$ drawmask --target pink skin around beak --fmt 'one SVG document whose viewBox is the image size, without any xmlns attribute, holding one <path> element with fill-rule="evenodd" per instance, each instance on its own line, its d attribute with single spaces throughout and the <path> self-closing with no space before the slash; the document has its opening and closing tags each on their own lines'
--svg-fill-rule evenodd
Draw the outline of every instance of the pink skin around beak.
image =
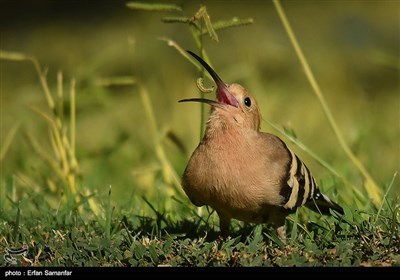
<svg viewBox="0 0 400 280">
<path fill-rule="evenodd" d="M 229 91 L 227 86 L 211 67 L 201 58 L 191 51 L 186 51 L 191 55 L 203 65 L 203 66 L 209 73 L 214 80 L 217 86 L 216 95 L 217 101 L 200 98 L 185 99 L 178 101 L 181 102 L 194 101 L 207 103 L 213 106 L 221 107 L 221 105 L 229 105 L 238 108 L 239 104 L 237 100 Z"/>
</svg>

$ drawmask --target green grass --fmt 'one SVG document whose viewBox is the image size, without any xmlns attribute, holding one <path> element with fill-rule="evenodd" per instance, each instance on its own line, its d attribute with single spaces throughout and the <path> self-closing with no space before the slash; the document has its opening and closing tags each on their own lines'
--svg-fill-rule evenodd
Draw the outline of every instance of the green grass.
<svg viewBox="0 0 400 280">
<path fill-rule="evenodd" d="M 30 252 L 23 258 L 18 258 L 18 265 L 25 266 L 389 266 L 398 265 L 400 260 L 399 254 L 400 242 L 398 218 L 399 208 L 391 210 L 387 203 L 377 217 L 377 211 L 361 212 L 345 208 L 345 217 L 320 219 L 317 214 L 307 213 L 307 221 L 294 216 L 287 221 L 289 239 L 286 245 L 282 244 L 276 236 L 272 228 L 238 223 L 233 223 L 232 237 L 222 241 L 218 237 L 218 228 L 213 224 L 197 217 L 194 209 L 142 216 L 131 210 L 120 207 L 111 210 L 110 204 L 102 205 L 107 211 L 105 219 L 90 218 L 90 208 L 86 207 L 82 214 L 75 208 L 67 208 L 53 209 L 42 196 L 36 195 L 14 207 L 11 211 L 1 212 L 2 236 L 0 242 L 0 249 L 21 247 L 23 243 L 28 244 Z M 9 266 L 2 257 L 0 266 Z M 108 201 L 107 194 L 101 200 Z"/>
<path fill-rule="evenodd" d="M 398 116 L 398 67 L 396 52 L 391 49 L 390 28 L 397 21 L 391 16 L 395 3 L 371 2 L 365 6 L 352 1 L 344 6 L 325 1 L 321 6 L 310 4 L 299 6 L 292 2 L 282 3 L 299 42 L 287 39 L 286 32 L 272 3 L 249 7 L 244 3 L 232 5 L 232 14 L 227 15 L 225 7 L 206 1 L 207 9 L 196 2 L 181 7 L 174 4 L 162 5 L 131 4 L 99 29 L 82 29 L 71 20 L 63 20 L 35 29 L 33 19 L 30 36 L 21 36 L 22 44 L 13 39 L 20 30 L 12 24 L 5 30 L 0 49 L 1 83 L 0 266 L 377 266 L 400 266 L 400 216 L 398 168 L 400 163 L 399 146 L 400 126 L 392 121 Z M 295 150 L 311 169 L 324 193 L 344 207 L 345 216 L 324 217 L 303 208 L 287 218 L 288 243 L 283 244 L 269 225 L 256 225 L 233 221 L 230 239 L 220 240 L 217 215 L 209 208 L 196 209 L 180 189 L 180 176 L 203 131 L 207 113 L 204 107 L 194 112 L 176 101 L 197 94 L 195 69 L 184 52 L 188 47 L 210 61 L 226 82 L 237 81 L 251 89 L 263 112 L 263 130 L 278 134 Z M 357 47 L 346 45 L 346 32 L 353 27 L 358 35 L 357 23 L 370 31 L 379 30 L 374 48 L 361 38 Z M 25 243 L 28 247 L 28 255 L 16 257 L 17 265 L 7 263 L 3 257 L 7 249 L 20 249 Z M 359 20 L 343 30 L 337 30 L 344 10 Z M 198 76 L 205 78 L 205 73 L 199 68 Z M 209 81 L 204 78 L 204 88 L 209 88 Z M 298 45 L 295 53 L 290 44 Z M 313 85 L 315 97 L 307 81 Z"/>
</svg>

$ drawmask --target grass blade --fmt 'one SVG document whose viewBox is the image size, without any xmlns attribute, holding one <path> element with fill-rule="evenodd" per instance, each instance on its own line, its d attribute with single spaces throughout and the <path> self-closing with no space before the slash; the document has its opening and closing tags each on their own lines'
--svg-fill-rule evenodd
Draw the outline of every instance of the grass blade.
<svg viewBox="0 0 400 280">
<path fill-rule="evenodd" d="M 151 136 L 153 141 L 153 143 L 157 157 L 161 164 L 163 176 L 165 181 L 173 186 L 176 193 L 182 195 L 183 191 L 180 183 L 180 179 L 167 157 L 164 149 L 160 142 L 159 132 L 157 125 L 155 116 L 151 101 L 148 93 L 146 89 L 142 86 L 140 86 L 140 93 L 142 101 L 145 111 L 150 123 Z"/>
<path fill-rule="evenodd" d="M 63 75 L 61 71 L 60 70 L 57 74 L 57 92 L 58 104 L 58 108 L 57 108 L 59 116 L 60 124 L 63 124 L 64 122 L 64 101 L 63 82 Z"/>
<path fill-rule="evenodd" d="M 4 158 L 8 150 L 11 145 L 16 134 L 20 126 L 20 123 L 15 124 L 8 133 L 4 140 L 3 144 L 0 149 L 0 160 L 1 162 Z"/>
<path fill-rule="evenodd" d="M 213 28 L 215 31 L 233 27 L 237 27 L 249 25 L 254 23 L 254 19 L 252 18 L 244 19 L 240 19 L 235 17 L 230 20 L 220 21 L 213 23 Z"/>
<path fill-rule="evenodd" d="M 298 215 L 298 211 L 296 211 L 294 216 L 293 223 L 292 227 L 290 240 L 293 246 L 295 244 L 294 242 L 296 241 L 298 233 L 298 223 L 299 219 Z"/>
<path fill-rule="evenodd" d="M 182 11 L 182 9 L 180 6 L 172 4 L 152 3 L 132 2 L 130 2 L 125 5 L 128 7 L 128 8 L 137 10 L 154 11 Z"/>
<path fill-rule="evenodd" d="M 378 210 L 377 214 L 376 214 L 374 223 L 375 225 L 379 217 L 381 211 L 382 211 L 384 203 L 386 200 L 387 196 L 389 193 L 391 189 L 394 184 L 395 178 L 396 180 L 397 174 L 398 172 L 396 171 L 393 176 L 391 181 L 384 195 L 383 200 L 379 209 Z"/>
<path fill-rule="evenodd" d="M 7 60 L 16 61 L 20 61 L 31 60 L 32 58 L 32 57 L 27 55 L 23 53 L 8 51 L 0 50 L 0 59 Z"/>
<path fill-rule="evenodd" d="M 20 210 L 20 206 L 18 203 L 17 208 L 17 213 L 16 217 L 15 226 L 13 232 L 14 242 L 17 243 L 18 243 L 19 236 L 18 232 L 19 233 L 20 216 L 21 208 Z"/>
<path fill-rule="evenodd" d="M 108 198 L 106 204 L 106 213 L 105 226 L 105 232 L 106 238 L 109 242 L 111 239 L 111 209 L 111 185 L 110 185 L 108 194 Z"/>
<path fill-rule="evenodd" d="M 194 23 L 192 19 L 193 18 L 183 17 L 165 17 L 161 19 L 163 21 L 161 22 L 170 23 Z"/>
</svg>

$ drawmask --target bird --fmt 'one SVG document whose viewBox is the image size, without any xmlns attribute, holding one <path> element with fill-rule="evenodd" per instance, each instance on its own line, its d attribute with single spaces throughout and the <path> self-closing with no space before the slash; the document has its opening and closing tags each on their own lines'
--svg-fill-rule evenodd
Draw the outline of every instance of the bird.
<svg viewBox="0 0 400 280">
<path fill-rule="evenodd" d="M 287 144 L 276 135 L 260 131 L 262 115 L 256 100 L 242 85 L 236 83 L 225 84 L 213 69 L 200 57 L 193 52 L 186 51 L 192 56 L 204 67 L 213 79 L 216 85 L 216 99 L 196 98 L 183 99 L 178 102 L 202 102 L 211 106 L 210 114 L 206 124 L 204 136 L 192 154 L 183 173 L 181 185 L 184 191 L 192 203 L 198 207 L 208 205 L 218 213 L 221 237 L 228 237 L 230 233 L 230 220 L 234 219 L 245 222 L 259 224 L 272 224 L 281 240 L 286 242 L 286 234 L 285 221 L 287 216 L 295 212 L 299 207 L 304 206 L 319 213 L 327 215 L 331 214 L 330 208 L 340 214 L 344 214 L 342 207 L 321 192 L 313 175 L 301 159 L 289 148 Z"/>
</svg>

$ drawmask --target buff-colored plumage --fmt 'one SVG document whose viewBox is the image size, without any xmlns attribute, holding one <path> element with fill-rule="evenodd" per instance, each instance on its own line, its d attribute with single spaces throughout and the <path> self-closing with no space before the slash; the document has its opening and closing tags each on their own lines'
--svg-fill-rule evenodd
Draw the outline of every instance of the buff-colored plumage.
<svg viewBox="0 0 400 280">
<path fill-rule="evenodd" d="M 270 223 L 274 224 L 281 239 L 285 240 L 285 218 L 297 208 L 303 205 L 329 215 L 329 208 L 342 212 L 341 207 L 319 192 L 316 183 L 309 170 L 287 146 L 283 141 L 276 136 L 271 134 L 260 132 L 261 113 L 256 101 L 245 88 L 238 84 L 226 85 L 211 68 L 203 60 L 193 53 L 188 52 L 193 56 L 204 66 L 214 79 L 217 85 L 217 99 L 214 101 L 206 99 L 187 99 L 181 101 L 195 101 L 208 103 L 212 106 L 204 137 L 192 155 L 184 172 L 182 180 L 183 189 L 193 203 L 197 206 L 209 205 L 218 212 L 220 220 L 221 233 L 226 236 L 229 232 L 229 223 L 232 218 L 247 222 L 258 223 Z"/>
</svg>

